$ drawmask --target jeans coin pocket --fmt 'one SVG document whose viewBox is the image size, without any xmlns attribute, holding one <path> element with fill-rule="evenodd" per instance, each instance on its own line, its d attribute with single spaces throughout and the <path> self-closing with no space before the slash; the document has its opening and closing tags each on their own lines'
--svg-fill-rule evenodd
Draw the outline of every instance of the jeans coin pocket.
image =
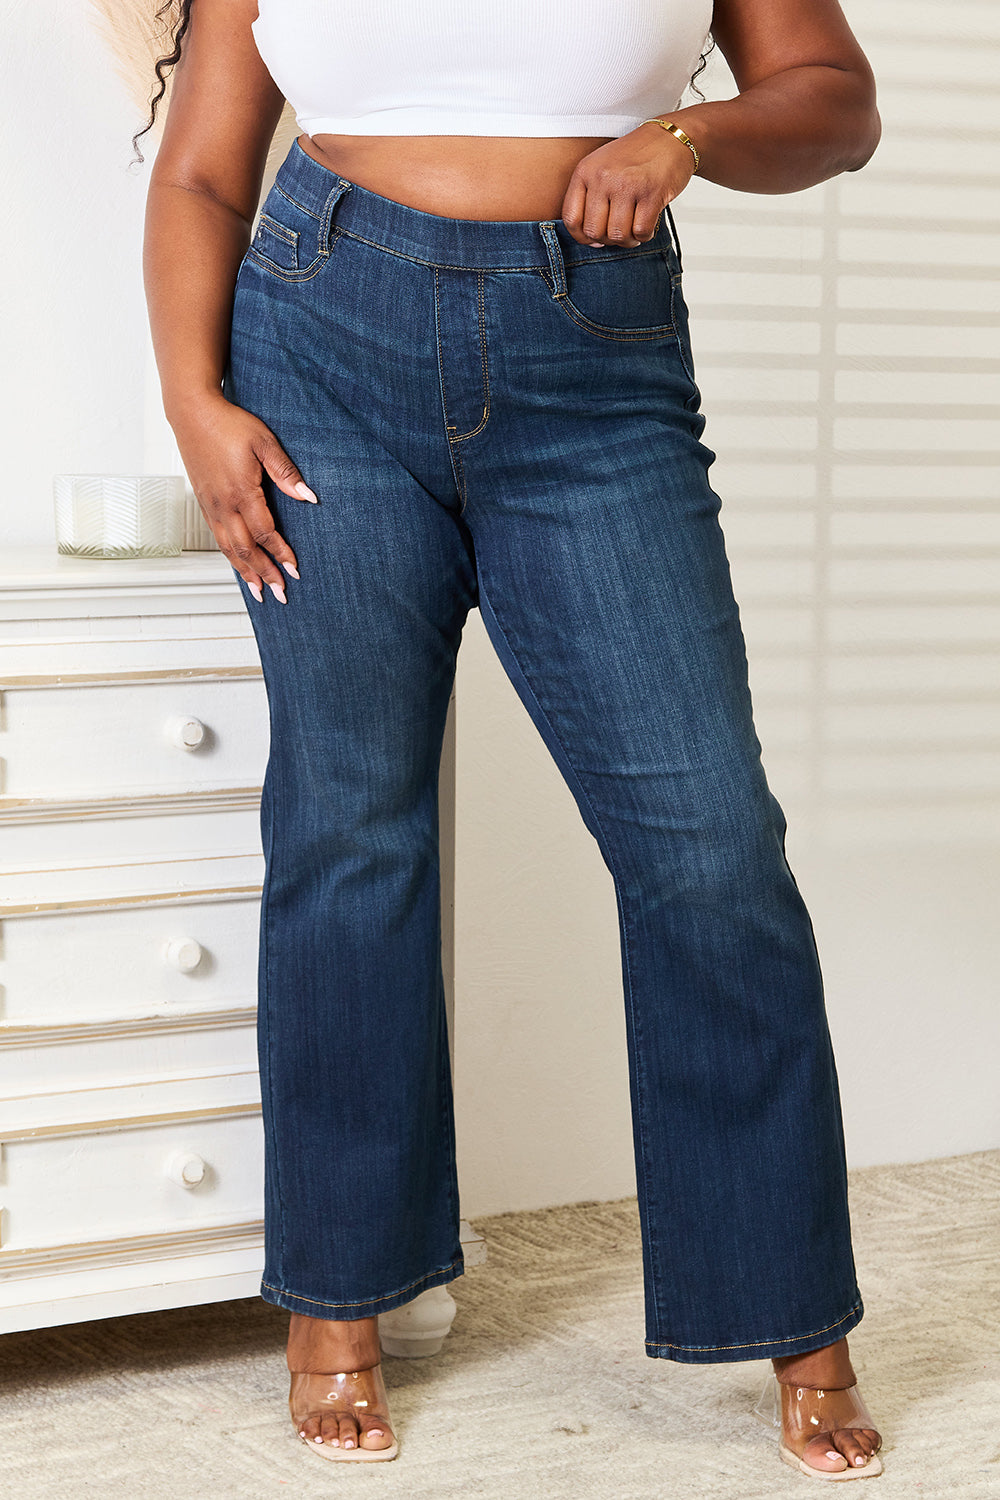
<svg viewBox="0 0 1000 1500">
<path fill-rule="evenodd" d="M 318 271 L 329 256 L 329 248 L 321 239 L 321 220 L 287 196 L 276 184 L 264 203 L 248 253 L 264 269 L 283 279 L 292 280 L 308 279 Z"/>
</svg>

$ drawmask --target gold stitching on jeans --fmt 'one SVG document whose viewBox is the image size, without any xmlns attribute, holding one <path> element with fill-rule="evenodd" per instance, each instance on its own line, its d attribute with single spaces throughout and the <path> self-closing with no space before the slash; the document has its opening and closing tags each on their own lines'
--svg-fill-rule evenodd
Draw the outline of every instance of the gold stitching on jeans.
<svg viewBox="0 0 1000 1500">
<path fill-rule="evenodd" d="M 441 341 L 440 292 L 440 280 L 438 268 L 433 266 L 435 310 L 435 336 L 442 409 L 445 423 L 450 460 L 459 502 L 459 515 L 463 513 L 466 501 L 464 477 L 459 451 L 454 447 L 451 435 L 456 429 L 448 421 L 448 416 L 443 351 Z"/>
<path fill-rule="evenodd" d="M 319 220 L 321 217 L 305 205 L 299 202 L 285 187 L 282 183 L 276 181 L 274 185 L 276 191 L 288 201 L 299 208 L 309 216 Z"/>
<path fill-rule="evenodd" d="M 363 1306 L 384 1301 L 403 1294 L 434 1276 L 442 1274 L 464 1263 L 461 1259 L 455 1259 L 451 1263 L 430 1272 L 392 1293 L 379 1297 L 343 1302 L 332 1302 L 306 1297 L 286 1291 L 262 1280 L 262 1285 L 282 1296 L 304 1301 L 317 1305 L 342 1308 Z"/>
<path fill-rule="evenodd" d="M 478 435 L 485 427 L 489 419 L 491 402 L 491 396 L 485 330 L 485 313 L 484 272 L 480 271 L 477 278 L 478 287 L 479 325 L 482 370 L 484 386 L 485 402 L 482 419 L 475 428 L 450 440 L 454 442 L 462 442 Z M 452 427 L 448 431 L 455 431 Z"/>
<path fill-rule="evenodd" d="M 567 318 L 593 336 L 610 341 L 627 343 L 649 341 L 667 337 L 676 338 L 676 331 L 674 325 L 670 323 L 651 329 L 625 330 L 614 330 L 590 322 L 574 305 L 565 293 L 557 295 L 550 288 L 552 301 L 561 308 Z M 540 267 L 536 268 L 547 288 L 549 283 L 544 270 Z"/>
<path fill-rule="evenodd" d="M 438 269 L 473 270 L 501 274 L 535 272 L 540 272 L 543 268 L 536 263 L 514 266 L 479 266 L 468 264 L 442 263 L 406 253 L 372 240 L 354 230 L 344 227 L 343 233 L 371 247 L 409 262 Z M 598 256 L 566 261 L 566 265 L 600 264 L 662 253 L 660 248 L 649 250 L 634 250 L 606 256 Z"/>
<path fill-rule="evenodd" d="M 298 231 L 288 228 L 262 210 L 259 216 L 258 228 L 262 225 L 268 228 L 279 238 L 296 247 L 300 236 Z"/>
<path fill-rule="evenodd" d="M 829 1331 L 850 1318 L 862 1304 L 857 1301 L 848 1312 L 832 1324 L 805 1334 L 751 1342 L 706 1346 L 692 1346 L 646 1340 L 645 1345 L 652 1348 L 670 1348 L 694 1352 L 710 1352 L 714 1350 L 764 1347 L 774 1344 L 786 1342 L 796 1342 L 801 1339 L 810 1338 Z"/>
<path fill-rule="evenodd" d="M 252 259 L 264 270 L 278 279 L 290 282 L 303 282 L 313 279 L 330 259 L 334 246 L 344 232 L 338 225 L 334 230 L 329 249 L 320 252 L 316 260 L 308 267 L 301 271 L 290 272 L 279 267 L 251 245 L 248 249 L 247 256 Z"/>
</svg>

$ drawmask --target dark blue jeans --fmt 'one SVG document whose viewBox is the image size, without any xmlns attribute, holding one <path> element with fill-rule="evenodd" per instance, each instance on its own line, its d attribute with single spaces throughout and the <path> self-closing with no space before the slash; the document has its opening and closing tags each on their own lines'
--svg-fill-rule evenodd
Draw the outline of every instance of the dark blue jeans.
<svg viewBox="0 0 1000 1500">
<path fill-rule="evenodd" d="M 300 564 L 285 605 L 244 595 L 258 641 L 270 705 L 271 747 L 261 810 L 266 869 L 261 923 L 259 1035 L 266 1143 L 266 1300 L 313 1316 L 345 1320 L 388 1310 L 462 1273 L 451 1094 L 441 968 L 436 777 L 463 621 L 477 604 L 499 657 L 562 772 L 613 875 L 618 897 L 650 1355 L 691 1363 L 803 1352 L 836 1341 L 862 1318 L 851 1248 L 838 1088 L 811 922 L 784 855 L 784 817 L 766 782 L 752 720 L 744 645 L 713 493 L 670 224 L 637 249 L 581 248 L 558 222 L 477 222 L 426 215 L 339 179 L 295 144 L 284 162 L 238 276 L 226 395 L 268 423 L 321 501 L 291 501 L 265 479 L 267 499 Z"/>
</svg>

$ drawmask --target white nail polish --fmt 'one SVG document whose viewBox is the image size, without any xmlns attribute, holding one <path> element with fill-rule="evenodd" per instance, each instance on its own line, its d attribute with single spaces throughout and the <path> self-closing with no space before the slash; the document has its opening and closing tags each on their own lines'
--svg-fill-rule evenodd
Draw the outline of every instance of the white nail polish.
<svg viewBox="0 0 1000 1500">
<path fill-rule="evenodd" d="M 285 562 L 282 565 L 287 573 L 292 577 L 298 580 L 300 577 L 298 570 L 293 564 Z"/>
<path fill-rule="evenodd" d="M 262 602 L 263 596 L 259 585 L 251 582 L 247 582 L 247 587 L 257 602 Z"/>
<path fill-rule="evenodd" d="M 283 584 L 279 583 L 269 583 L 269 587 L 276 598 L 283 604 L 287 602 Z"/>
</svg>

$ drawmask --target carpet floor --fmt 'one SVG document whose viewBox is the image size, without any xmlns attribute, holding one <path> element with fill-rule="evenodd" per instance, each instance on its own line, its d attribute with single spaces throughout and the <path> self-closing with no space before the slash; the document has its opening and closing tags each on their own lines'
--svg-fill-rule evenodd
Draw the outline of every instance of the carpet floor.
<svg viewBox="0 0 1000 1500">
<path fill-rule="evenodd" d="M 288 1422 L 283 1346 L 288 1314 L 255 1298 L 0 1336 L 0 1485 L 8 1500 L 206 1500 L 261 1500 L 271 1496 L 470 1500 L 752 1500 L 814 1493 L 813 1482 L 780 1465 L 774 1440 L 750 1413 L 770 1369 L 766 1361 L 695 1367 L 650 1360 L 643 1351 L 640 1251 L 635 1203 L 631 1200 L 514 1214 L 476 1221 L 488 1241 L 489 1261 L 452 1285 L 459 1312 L 443 1353 L 423 1361 L 384 1361 L 401 1452 L 394 1463 L 364 1466 L 328 1463 L 310 1453 Z M 883 1430 L 885 1474 L 864 1484 L 870 1500 L 989 1500 L 1000 1492 L 1000 1151 L 858 1171 L 850 1176 L 856 1257 L 868 1315 L 850 1339 L 859 1383 Z"/>
</svg>

